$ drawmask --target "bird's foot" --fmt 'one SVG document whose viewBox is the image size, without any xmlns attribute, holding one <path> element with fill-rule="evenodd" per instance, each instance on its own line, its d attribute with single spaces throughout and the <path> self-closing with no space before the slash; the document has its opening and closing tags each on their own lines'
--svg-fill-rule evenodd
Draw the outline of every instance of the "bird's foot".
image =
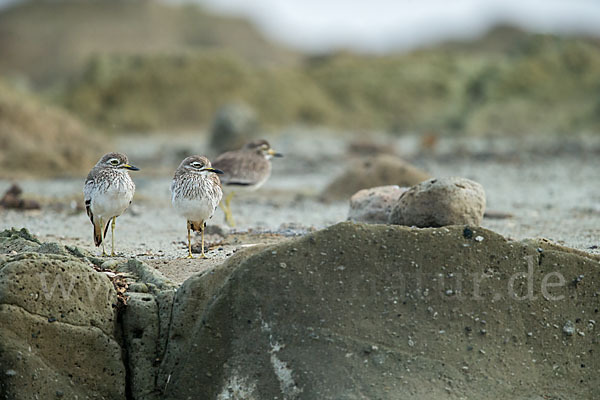
<svg viewBox="0 0 600 400">
<path fill-rule="evenodd" d="M 111 253 L 111 257 L 117 257 L 117 255 L 113 250 Z"/>
</svg>

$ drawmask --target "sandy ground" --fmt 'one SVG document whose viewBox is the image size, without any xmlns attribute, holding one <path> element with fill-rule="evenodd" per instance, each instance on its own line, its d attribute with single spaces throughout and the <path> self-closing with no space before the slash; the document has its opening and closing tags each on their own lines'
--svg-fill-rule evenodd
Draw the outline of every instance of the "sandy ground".
<svg viewBox="0 0 600 400">
<path fill-rule="evenodd" d="M 133 137 L 117 141 L 118 150 L 126 152 L 133 163 L 143 169 L 137 173 L 131 173 L 137 187 L 133 206 L 117 220 L 116 250 L 120 257 L 136 257 L 148 262 L 174 281 L 181 282 L 190 275 L 222 262 L 234 253 L 250 246 L 281 241 L 345 220 L 348 212 L 348 201 L 325 204 L 317 198 L 329 182 L 345 168 L 352 168 L 353 158 L 347 155 L 347 144 L 337 136 L 314 132 L 299 140 L 296 132 L 289 132 L 272 139 L 273 147 L 287 155 L 275 161 L 271 178 L 258 192 L 234 198 L 233 209 L 237 224 L 231 231 L 224 224 L 223 213 L 219 209 L 209 224 L 214 233 L 207 236 L 208 260 L 186 260 L 186 222 L 171 209 L 169 187 L 172 174 L 180 159 L 191 153 L 202 153 L 202 142 L 186 136 L 173 139 L 164 137 L 139 138 Z M 436 151 L 430 154 L 421 152 L 415 138 L 405 137 L 394 140 L 386 139 L 390 148 L 435 176 L 463 176 L 480 182 L 487 191 L 488 210 L 511 215 L 509 219 L 485 219 L 483 226 L 515 239 L 545 237 L 568 246 L 591 252 L 600 252 L 600 157 L 585 144 L 567 151 L 558 144 L 541 150 L 515 142 L 450 141 L 441 143 Z M 82 207 L 83 176 L 77 178 L 46 180 L 33 179 L 20 181 L 26 197 L 38 199 L 44 206 L 41 211 L 0 210 L 0 229 L 25 227 L 42 239 L 80 246 L 99 254 L 100 250 L 93 246 L 91 225 Z M 10 181 L 0 180 L 0 194 L 10 186 Z"/>
</svg>

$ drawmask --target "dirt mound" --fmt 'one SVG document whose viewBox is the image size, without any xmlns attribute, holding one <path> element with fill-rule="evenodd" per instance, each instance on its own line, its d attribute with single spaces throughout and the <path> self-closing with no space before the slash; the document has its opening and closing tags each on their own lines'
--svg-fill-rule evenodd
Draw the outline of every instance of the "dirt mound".
<svg viewBox="0 0 600 400">
<path fill-rule="evenodd" d="M 13 178 L 18 175 L 55 176 L 69 175 L 86 172 L 106 149 L 106 145 L 97 138 L 78 120 L 66 112 L 44 104 L 32 97 L 18 92 L 0 82 L 0 177 Z"/>
<path fill-rule="evenodd" d="M 600 361 L 595 355 L 599 344 L 597 287 L 600 281 L 600 264 L 592 259 L 548 247 L 544 249 L 508 240 L 486 229 L 459 226 L 431 229 L 411 229 L 405 227 L 343 223 L 295 241 L 275 246 L 186 281 L 175 297 L 167 350 L 157 384 L 164 398 L 175 399 L 201 396 L 207 398 L 285 398 L 289 399 L 424 398 L 594 398 L 600 395 L 597 383 Z"/>
<path fill-rule="evenodd" d="M 368 158 L 356 163 L 350 167 L 341 175 L 333 180 L 322 192 L 322 198 L 327 201 L 348 199 L 359 190 L 374 187 L 392 185 L 397 185 L 401 187 L 410 187 L 430 178 L 430 175 L 407 162 L 397 157 L 391 155 L 383 154 L 375 157 Z"/>
</svg>

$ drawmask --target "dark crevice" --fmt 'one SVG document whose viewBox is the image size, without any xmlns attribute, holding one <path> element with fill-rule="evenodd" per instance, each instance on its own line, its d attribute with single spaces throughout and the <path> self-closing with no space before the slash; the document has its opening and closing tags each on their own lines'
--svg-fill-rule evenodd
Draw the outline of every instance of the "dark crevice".
<svg viewBox="0 0 600 400">
<path fill-rule="evenodd" d="M 127 350 L 126 341 L 126 334 L 123 321 L 123 316 L 126 308 L 120 308 L 117 313 L 117 332 L 119 333 L 119 337 L 115 339 L 117 339 L 120 345 L 121 349 L 121 355 L 122 361 L 124 365 L 125 375 L 125 396 L 126 400 L 132 400 L 134 399 L 132 391 L 131 378 L 131 374 L 129 360 L 129 355 Z"/>
<path fill-rule="evenodd" d="M 154 385 L 155 389 L 162 394 L 162 390 L 159 386 L 159 376 L 162 363 L 163 364 L 168 350 L 171 331 L 173 321 L 174 311 L 177 293 L 177 288 L 172 292 L 171 305 L 169 312 L 168 318 L 168 322 L 164 338 L 164 345 L 161 354 L 158 354 L 158 358 L 160 359 L 160 363 L 156 366 L 155 381 Z M 161 318 L 160 312 L 161 308 L 159 304 L 158 308 L 159 328 L 158 336 L 158 340 L 161 340 L 162 334 L 161 330 L 163 326 L 160 324 Z"/>
</svg>

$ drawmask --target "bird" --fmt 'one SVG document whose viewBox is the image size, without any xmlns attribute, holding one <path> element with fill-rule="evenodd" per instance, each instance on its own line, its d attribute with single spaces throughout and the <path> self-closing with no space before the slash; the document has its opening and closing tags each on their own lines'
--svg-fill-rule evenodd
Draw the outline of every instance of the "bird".
<svg viewBox="0 0 600 400">
<path fill-rule="evenodd" d="M 112 152 L 104 154 L 91 170 L 86 178 L 83 190 L 86 210 L 88 216 L 93 225 L 93 235 L 96 248 L 102 244 L 102 256 L 107 256 L 104 245 L 104 241 L 109 225 L 112 219 L 112 240 L 111 257 L 116 256 L 114 249 L 114 233 L 117 217 L 123 214 L 131 203 L 135 190 L 135 185 L 127 170 L 136 171 L 140 169 L 129 164 L 127 156 L 121 153 Z"/>
<path fill-rule="evenodd" d="M 263 139 L 258 139 L 245 144 L 241 149 L 233 151 L 226 152 L 218 156 L 214 161 L 213 165 L 224 172 L 221 181 L 224 189 L 227 193 L 224 201 L 221 206 L 225 214 L 226 221 L 230 226 L 234 226 L 234 222 L 231 210 L 230 202 L 234 195 L 238 191 L 251 191 L 256 190 L 262 186 L 267 180 L 271 173 L 271 159 L 274 157 L 283 157 L 283 155 L 272 149 L 268 141 Z"/>
<path fill-rule="evenodd" d="M 188 245 L 188 258 L 194 258 L 191 249 L 191 240 L 190 231 L 201 232 L 202 237 L 201 258 L 206 258 L 204 250 L 204 233 L 206 221 L 212 217 L 222 197 L 221 183 L 217 174 L 223 174 L 223 171 L 212 167 L 210 161 L 204 156 L 194 155 L 186 158 L 182 161 L 176 170 L 171 185 L 171 196 L 172 204 L 176 211 L 187 219 Z"/>
</svg>

